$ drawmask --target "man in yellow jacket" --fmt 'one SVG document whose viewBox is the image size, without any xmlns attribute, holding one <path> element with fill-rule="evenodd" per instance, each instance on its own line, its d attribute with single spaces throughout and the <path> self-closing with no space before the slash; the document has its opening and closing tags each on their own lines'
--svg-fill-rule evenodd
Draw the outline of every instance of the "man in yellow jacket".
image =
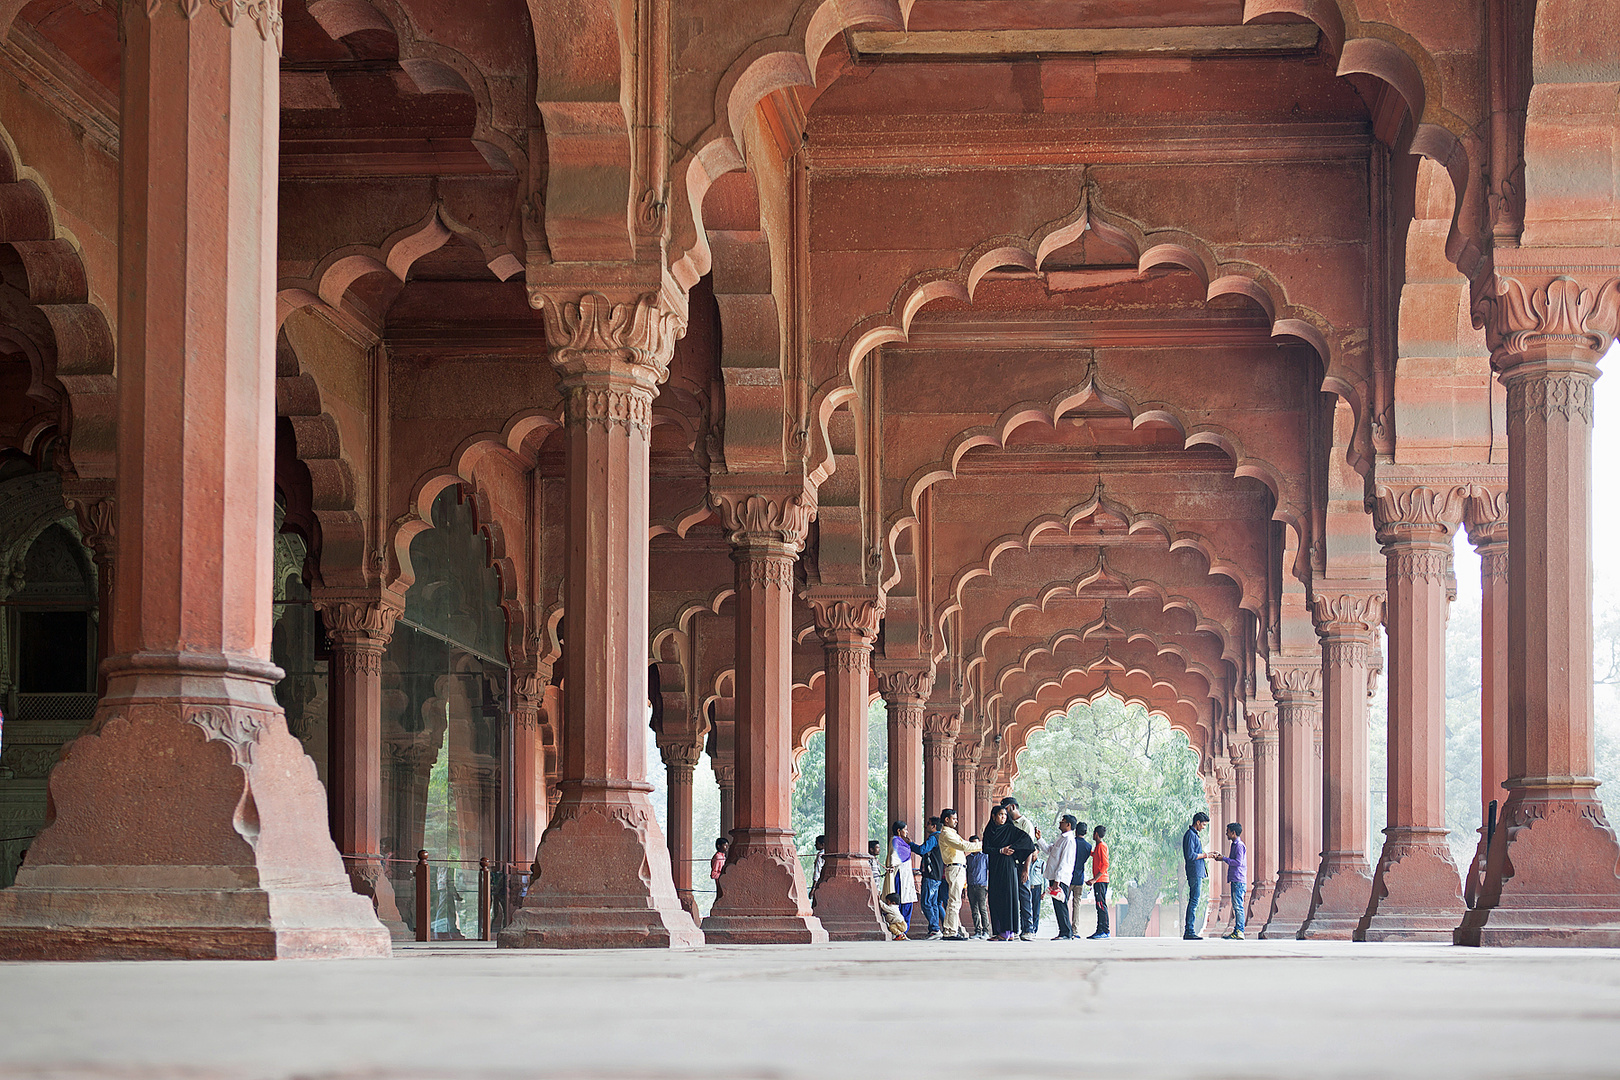
<svg viewBox="0 0 1620 1080">
<path fill-rule="evenodd" d="M 948 939 L 966 940 L 968 936 L 960 925 L 960 912 L 966 880 L 966 857 L 968 853 L 982 851 L 981 842 L 964 840 L 956 830 L 957 817 L 955 809 L 947 808 L 940 813 L 941 827 L 938 833 L 938 847 L 944 864 L 945 880 L 948 892 L 943 915 L 943 938 Z"/>
</svg>

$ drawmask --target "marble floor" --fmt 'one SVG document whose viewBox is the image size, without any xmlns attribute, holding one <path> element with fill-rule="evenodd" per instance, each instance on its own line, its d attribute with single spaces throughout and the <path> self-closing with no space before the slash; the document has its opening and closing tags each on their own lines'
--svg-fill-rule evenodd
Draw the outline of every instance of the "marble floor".
<svg viewBox="0 0 1620 1080">
<path fill-rule="evenodd" d="M 477 945 L 404 946 L 387 961 L 0 964 L 0 1077 L 154 1080 L 528 1078 L 771 1080 L 859 1077 L 865 1080 L 1054 1077 L 1277 1077 L 1620 1077 L 1620 953 L 1572 950 L 1475 950 L 1435 946 L 1117 938 L 1106 942 L 918 942 L 769 947 L 709 947 L 686 952 L 514 952 Z"/>
</svg>

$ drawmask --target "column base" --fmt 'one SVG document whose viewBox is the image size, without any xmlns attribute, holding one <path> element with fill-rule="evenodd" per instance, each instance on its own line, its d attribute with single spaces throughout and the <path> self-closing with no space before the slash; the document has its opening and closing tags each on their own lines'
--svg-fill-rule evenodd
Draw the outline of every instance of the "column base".
<svg viewBox="0 0 1620 1080">
<path fill-rule="evenodd" d="M 785 838 L 752 835 L 738 830 L 718 884 L 718 897 L 703 924 L 703 933 L 709 944 L 791 944 L 824 943 L 830 940 L 827 931 L 807 907 L 802 871 L 796 853 Z"/>
<path fill-rule="evenodd" d="M 1464 877 L 1464 897 L 1467 908 L 1473 909 L 1480 901 L 1486 872 L 1488 854 L 1487 830 L 1483 826 L 1478 830 L 1479 840 Z"/>
<path fill-rule="evenodd" d="M 1367 908 L 1373 881 L 1365 859 L 1357 855 L 1326 854 L 1315 883 L 1310 910 L 1296 937 L 1302 940 L 1351 940 Z"/>
<path fill-rule="evenodd" d="M 543 836 L 536 861 L 538 873 L 523 906 L 497 936 L 498 948 L 681 948 L 702 945 L 705 939 L 675 893 L 668 852 L 645 791 L 638 788 L 617 788 L 564 796 Z"/>
<path fill-rule="evenodd" d="M 1463 917 L 1452 938 L 1455 944 L 1477 946 L 1541 946 L 1620 947 L 1620 843 L 1605 818 L 1601 804 L 1585 789 L 1566 797 L 1522 799 L 1510 794 L 1491 847 L 1479 900 Z"/>
<path fill-rule="evenodd" d="M 1255 884 L 1246 899 L 1246 910 L 1245 917 L 1247 926 L 1262 930 L 1269 916 L 1275 885 L 1274 880 Z"/>
<path fill-rule="evenodd" d="M 1314 875 L 1301 871 L 1281 871 L 1273 892 L 1269 918 L 1258 936 L 1265 940 L 1296 939 L 1309 912 L 1314 885 Z"/>
<path fill-rule="evenodd" d="M 689 889 L 681 889 L 677 888 L 677 895 L 681 908 L 686 911 L 696 925 L 701 919 L 694 891 Z"/>
<path fill-rule="evenodd" d="M 369 900 L 378 919 L 394 941 L 414 941 L 414 934 L 404 922 L 398 906 L 392 882 L 384 872 L 380 861 L 345 858 L 344 861 L 351 887 L 356 894 Z"/>
<path fill-rule="evenodd" d="M 879 918 L 869 862 L 865 856 L 828 856 L 824 877 L 816 893 L 815 914 L 831 941 L 881 941 L 887 938 Z"/>
<path fill-rule="evenodd" d="M 1461 879 L 1446 841 L 1446 830 L 1430 828 L 1386 828 L 1386 839 L 1375 874 L 1367 908 L 1352 938 L 1357 941 L 1401 941 L 1450 943 L 1464 907 Z"/>
<path fill-rule="evenodd" d="M 128 696 L 128 682 L 113 685 L 91 732 L 68 745 L 50 779 L 51 821 L 34 843 L 14 886 L 0 892 L 0 959 L 45 960 L 342 958 L 391 956 L 390 939 L 366 899 L 354 894 L 325 824 L 325 796 L 313 765 L 268 696 L 227 678 L 189 687 L 209 696 L 181 700 L 174 680 L 140 687 L 141 697 Z"/>
</svg>

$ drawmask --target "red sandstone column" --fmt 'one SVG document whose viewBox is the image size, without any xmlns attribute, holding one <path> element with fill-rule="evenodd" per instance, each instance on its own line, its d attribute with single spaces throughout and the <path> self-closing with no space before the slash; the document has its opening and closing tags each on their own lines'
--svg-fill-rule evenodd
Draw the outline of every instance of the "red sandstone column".
<svg viewBox="0 0 1620 1080">
<path fill-rule="evenodd" d="M 702 751 L 701 741 L 687 740 L 659 744 L 660 753 L 666 768 L 668 846 L 676 891 L 685 910 L 696 920 L 700 917 L 693 886 L 694 852 L 693 821 L 693 786 L 696 767 L 701 759 Z"/>
<path fill-rule="evenodd" d="M 1229 743 L 1228 750 L 1235 777 L 1235 799 L 1233 820 L 1240 822 L 1244 830 L 1242 835 L 1248 855 L 1247 878 L 1251 895 L 1256 881 L 1255 866 L 1255 772 L 1252 740 L 1244 736 L 1235 736 Z M 1245 917 L 1246 921 L 1249 896 L 1245 895 Z"/>
<path fill-rule="evenodd" d="M 274 390 L 274 311 L 280 14 L 276 5 L 224 10 L 217 4 L 126 4 L 122 6 L 116 593 L 101 617 L 112 622 L 104 692 L 89 733 L 70 744 L 50 779 L 51 821 L 35 841 L 14 886 L 0 893 L 0 959 L 239 958 L 387 956 L 391 946 L 368 901 L 352 892 L 327 828 L 324 791 L 271 693 L 282 673 L 270 663 Z"/>
<path fill-rule="evenodd" d="M 1467 874 L 1464 893 L 1470 907 L 1478 903 L 1488 856 L 1487 825 L 1490 802 L 1496 801 L 1499 818 L 1509 772 L 1508 729 L 1509 615 L 1507 492 L 1481 492 L 1470 498 L 1466 518 L 1469 538 L 1481 558 L 1482 611 L 1481 618 L 1481 788 L 1479 842 Z"/>
<path fill-rule="evenodd" d="M 899 669 L 880 672 L 879 685 L 885 699 L 888 721 L 888 827 L 898 820 L 907 821 L 912 837 L 923 837 L 923 734 L 924 710 L 933 685 L 932 669 L 913 670 Z"/>
<path fill-rule="evenodd" d="M 871 651 L 883 610 L 881 598 L 825 587 L 813 591 L 809 597 L 825 647 L 826 722 L 825 832 L 827 839 L 824 871 L 816 893 L 815 912 L 832 941 L 885 940 L 885 934 L 879 920 L 867 848 L 868 818 L 868 701 Z"/>
<path fill-rule="evenodd" d="M 941 705 L 936 703 L 925 707 L 923 729 L 924 773 L 924 818 L 938 815 L 941 810 L 951 805 L 954 778 L 953 761 L 956 738 L 962 724 L 961 705 Z M 918 832 L 914 830 L 914 835 L 927 835 L 925 830 Z"/>
<path fill-rule="evenodd" d="M 512 675 L 512 709 L 514 725 L 513 763 L 514 815 L 512 826 L 512 848 L 507 859 L 520 866 L 527 866 L 532 862 L 538 846 L 538 829 L 542 814 L 541 807 L 544 797 L 540 765 L 542 748 L 540 727 L 546 688 L 550 681 L 550 673 L 521 673 L 514 671 Z"/>
<path fill-rule="evenodd" d="M 1299 658 L 1279 658 L 1273 665 L 1271 680 L 1278 711 L 1279 761 L 1278 874 L 1269 917 L 1260 936 L 1267 939 L 1296 937 L 1308 913 L 1320 848 L 1320 837 L 1312 804 L 1317 789 L 1310 775 L 1317 766 L 1314 750 L 1314 728 L 1319 718 L 1320 663 Z"/>
<path fill-rule="evenodd" d="M 979 811 L 975 796 L 976 766 L 979 748 L 977 744 L 959 735 L 953 753 L 954 777 L 954 792 L 952 804 L 958 811 L 960 832 L 965 838 L 979 831 Z"/>
<path fill-rule="evenodd" d="M 1375 514 L 1386 557 L 1389 649 L 1388 822 L 1367 908 L 1354 935 L 1356 940 L 1448 941 L 1464 906 L 1460 878 L 1447 842 L 1444 790 L 1445 632 L 1451 547 L 1450 514 L 1453 492 L 1419 487 L 1398 489 L 1378 488 Z"/>
<path fill-rule="evenodd" d="M 1215 763 L 1213 758 L 1206 759 L 1209 770 L 1203 778 L 1207 808 L 1211 821 L 1203 834 L 1203 840 L 1206 851 L 1217 850 L 1220 844 L 1222 823 L 1221 784 L 1214 772 Z M 1216 863 L 1212 865 L 1206 860 L 1205 867 L 1207 874 L 1204 891 L 1205 909 L 1203 918 L 1198 925 L 1198 933 L 1205 933 L 1207 926 L 1219 924 L 1225 900 L 1225 874 L 1218 871 L 1224 870 L 1224 864 Z"/>
<path fill-rule="evenodd" d="M 328 669 L 329 735 L 332 751 L 327 774 L 334 836 L 355 892 L 370 899 L 378 916 L 396 940 L 412 936 L 401 917 L 380 849 L 382 830 L 382 658 L 403 605 L 395 599 L 321 593 L 316 598 L 332 650 Z"/>
<path fill-rule="evenodd" d="M 714 706 L 715 724 L 715 740 L 711 763 L 719 790 L 720 810 L 720 837 L 731 838 L 735 829 L 736 783 L 735 744 L 735 698 L 716 699 Z"/>
<path fill-rule="evenodd" d="M 826 931 L 810 910 L 791 823 L 791 678 L 794 565 L 815 509 L 801 488 L 791 493 L 741 494 L 711 491 L 711 498 L 731 534 L 737 588 L 736 677 L 738 714 L 735 729 L 736 777 L 736 819 L 732 845 L 704 931 L 710 943 L 798 943 L 827 941 Z"/>
<path fill-rule="evenodd" d="M 1370 782 L 1367 724 L 1367 689 L 1376 629 L 1382 618 L 1383 595 L 1357 592 L 1318 596 L 1313 605 L 1322 647 L 1323 800 L 1324 845 L 1316 877 L 1309 913 L 1299 935 L 1303 939 L 1350 940 L 1367 906 L 1373 881 L 1366 857 Z"/>
<path fill-rule="evenodd" d="M 111 655 L 111 630 L 113 622 L 113 585 L 116 563 L 116 519 L 114 489 L 116 482 L 104 479 L 84 480 L 68 477 L 63 480 L 64 503 L 74 511 L 84 544 L 90 549 L 97 574 L 98 611 L 97 628 L 97 694 L 106 694 L 105 674 L 99 670 L 99 661 Z"/>
<path fill-rule="evenodd" d="M 1216 758 L 1214 769 L 1221 788 L 1218 812 L 1213 814 L 1217 819 L 1212 826 L 1206 849 L 1219 851 L 1224 854 L 1229 846 L 1224 831 L 1227 824 L 1238 820 L 1236 780 L 1236 769 L 1227 757 Z M 1224 863 L 1210 861 L 1209 866 L 1212 877 L 1217 878 L 1222 888 L 1221 902 L 1216 924 L 1224 929 L 1232 915 L 1232 898 Z"/>
<path fill-rule="evenodd" d="M 654 292 L 608 296 L 595 292 L 561 290 L 539 295 L 564 399 L 568 486 L 566 582 L 567 644 L 563 652 L 564 705 L 560 754 L 560 800 L 538 848 L 538 880 L 498 942 L 501 947 L 679 947 L 702 944 L 703 938 L 675 892 L 669 853 L 650 804 L 645 762 L 649 440 L 653 394 L 664 375 L 680 325 Z"/>
<path fill-rule="evenodd" d="M 1254 810 L 1250 830 L 1253 836 L 1249 849 L 1251 862 L 1251 895 L 1248 900 L 1250 915 L 1255 926 L 1262 928 L 1270 913 L 1275 888 L 1278 859 L 1279 796 L 1280 776 L 1278 718 L 1276 708 L 1269 702 L 1254 702 L 1248 714 L 1247 721 L 1253 749 L 1254 773 L 1253 788 Z"/>
<path fill-rule="evenodd" d="M 980 821 L 981 828 L 989 819 L 990 805 L 993 794 L 993 778 L 994 766 L 981 763 L 978 770 L 975 786 L 975 812 Z"/>
<path fill-rule="evenodd" d="M 1591 432 L 1597 360 L 1614 337 L 1620 309 L 1620 285 L 1613 253 L 1605 251 L 1606 275 L 1585 288 L 1563 275 L 1540 283 L 1503 278 L 1490 325 L 1494 364 L 1507 388 L 1509 451 L 1509 611 L 1510 631 L 1507 796 L 1489 854 L 1481 896 L 1454 935 L 1457 944 L 1620 946 L 1620 848 L 1595 791 L 1592 671 L 1591 570 Z"/>
</svg>

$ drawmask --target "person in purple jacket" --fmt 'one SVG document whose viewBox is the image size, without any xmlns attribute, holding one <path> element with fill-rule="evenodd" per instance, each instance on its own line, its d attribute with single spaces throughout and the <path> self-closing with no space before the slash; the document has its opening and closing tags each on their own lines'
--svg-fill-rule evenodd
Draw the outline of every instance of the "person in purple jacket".
<svg viewBox="0 0 1620 1080">
<path fill-rule="evenodd" d="M 1229 853 L 1223 856 L 1217 852 L 1207 853 L 1204 857 L 1218 860 L 1227 865 L 1227 880 L 1229 884 L 1235 919 L 1233 929 L 1223 937 L 1233 940 L 1243 940 L 1246 921 L 1245 903 L 1246 897 L 1246 846 L 1241 837 L 1242 823 L 1232 822 L 1225 827 L 1225 835 L 1229 843 Z"/>
</svg>

